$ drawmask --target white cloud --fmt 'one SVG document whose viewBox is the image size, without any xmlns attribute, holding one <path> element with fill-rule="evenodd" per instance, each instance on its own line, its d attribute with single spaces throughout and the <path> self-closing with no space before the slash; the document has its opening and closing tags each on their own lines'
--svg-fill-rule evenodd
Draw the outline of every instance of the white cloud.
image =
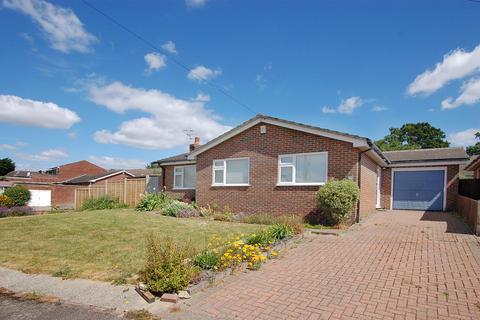
<svg viewBox="0 0 480 320">
<path fill-rule="evenodd" d="M 172 54 L 176 54 L 179 52 L 177 52 L 175 43 L 173 41 L 169 40 L 170 41 L 165 42 L 161 47 L 168 52 Z"/>
<path fill-rule="evenodd" d="M 357 96 L 353 96 L 343 100 L 342 98 L 342 100 L 338 107 L 334 108 L 335 107 L 325 106 L 322 108 L 322 112 L 327 113 L 336 113 L 336 112 L 344 114 L 352 114 L 355 109 L 363 105 L 366 102 Z"/>
<path fill-rule="evenodd" d="M 198 7 L 202 7 L 206 4 L 207 0 L 185 0 L 186 5 L 189 7 L 198 8 Z"/>
<path fill-rule="evenodd" d="M 222 74 L 222 70 L 220 69 L 210 69 L 202 65 L 200 65 L 190 70 L 188 74 L 188 78 L 191 80 L 200 81 L 206 81 L 216 77 Z"/>
<path fill-rule="evenodd" d="M 447 139 L 452 145 L 457 146 L 468 146 L 473 145 L 479 140 L 475 138 L 475 133 L 480 132 L 480 128 L 471 128 L 459 132 L 448 134 Z"/>
<path fill-rule="evenodd" d="M 57 6 L 43 0 L 3 0 L 3 6 L 10 9 L 19 11 L 31 17 L 34 22 L 39 25 L 46 37 L 50 42 L 52 47 L 57 50 L 66 53 L 71 51 L 75 51 L 83 53 L 92 52 L 92 45 L 97 42 L 97 38 L 85 30 L 83 24 L 71 9 Z"/>
<path fill-rule="evenodd" d="M 9 144 L 0 144 L 0 150 L 16 150 L 17 148 L 16 146 Z"/>
<path fill-rule="evenodd" d="M 386 107 L 379 105 L 375 105 L 374 107 L 373 105 L 372 111 L 376 112 L 380 112 L 388 110 L 387 109 Z"/>
<path fill-rule="evenodd" d="M 139 169 L 141 168 L 145 168 L 146 162 L 141 160 L 117 157 L 103 156 L 92 156 L 88 157 L 91 161 L 102 167 L 110 169 L 131 169 L 135 168 Z"/>
<path fill-rule="evenodd" d="M 77 137 L 77 133 L 75 132 L 70 132 L 67 134 L 68 138 L 72 139 L 76 139 Z"/>
<path fill-rule="evenodd" d="M 184 134 L 184 130 L 192 130 L 206 142 L 231 128 L 220 124 L 217 116 L 205 108 L 205 97 L 200 96 L 201 100 L 183 100 L 158 90 L 152 89 L 134 88 L 117 81 L 103 86 L 92 84 L 89 93 L 90 100 L 97 104 L 102 105 L 117 113 L 123 113 L 129 110 L 140 110 L 150 115 L 123 122 L 118 130 L 114 132 L 105 129 L 95 132 L 94 139 L 101 143 L 124 144 L 145 149 L 167 149 L 188 144 L 188 137 Z"/>
<path fill-rule="evenodd" d="M 264 75 L 262 74 L 257 74 L 255 79 L 255 83 L 260 90 L 264 90 L 267 86 L 267 81 Z"/>
<path fill-rule="evenodd" d="M 144 58 L 148 66 L 147 70 L 146 71 L 150 73 L 151 72 L 156 71 L 165 67 L 166 67 L 166 58 L 164 55 L 157 53 L 153 52 L 145 55 Z"/>
<path fill-rule="evenodd" d="M 50 102 L 44 102 L 21 98 L 17 96 L 9 95 L 0 95 L 0 122 L 12 123 L 20 125 L 36 126 L 46 128 L 58 128 L 65 129 L 69 128 L 74 124 L 80 121 L 80 117 L 73 111 L 69 109 L 61 107 L 54 103 Z"/>
<path fill-rule="evenodd" d="M 322 112 L 325 113 L 335 113 L 338 111 L 335 108 L 327 106 L 323 106 L 325 107 L 322 107 Z"/>
<path fill-rule="evenodd" d="M 442 101 L 442 109 L 451 109 L 460 107 L 462 105 L 471 105 L 480 102 L 480 78 L 475 78 L 477 79 L 472 79 L 462 85 L 461 90 L 461 94 L 454 100 L 450 97 Z"/>
<path fill-rule="evenodd" d="M 475 72 L 480 70 L 480 45 L 470 52 L 468 52 L 462 49 L 458 49 L 444 56 L 442 62 L 437 63 L 433 70 L 427 70 L 420 74 L 416 78 L 409 86 L 407 92 L 412 95 L 422 93 L 429 95 L 433 93 L 442 87 L 450 81 L 463 78 Z"/>
<path fill-rule="evenodd" d="M 433 108 L 429 108 L 428 111 L 431 112 L 435 112 L 435 109 Z"/>
<path fill-rule="evenodd" d="M 68 154 L 62 150 L 58 149 L 50 149 L 37 154 L 16 154 L 22 159 L 32 161 L 42 161 L 46 162 L 49 161 L 53 161 L 61 159 L 68 157 Z"/>
<path fill-rule="evenodd" d="M 210 96 L 206 94 L 205 94 L 202 92 L 198 92 L 196 97 L 193 99 L 191 100 L 195 101 L 204 102 L 209 102 L 210 100 Z"/>
</svg>

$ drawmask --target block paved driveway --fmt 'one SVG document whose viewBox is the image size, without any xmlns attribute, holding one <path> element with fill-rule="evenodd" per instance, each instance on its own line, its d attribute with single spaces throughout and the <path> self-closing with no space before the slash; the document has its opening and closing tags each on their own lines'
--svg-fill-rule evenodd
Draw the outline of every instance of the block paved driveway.
<svg viewBox="0 0 480 320">
<path fill-rule="evenodd" d="M 230 277 L 223 283 L 193 296 L 188 302 L 189 306 L 182 306 L 183 311 L 168 314 L 165 318 L 186 319 L 480 319 L 480 243 L 477 237 L 470 234 L 466 226 L 455 217 L 447 213 L 429 212 L 393 211 L 389 212 L 378 212 L 359 225 L 353 227 L 341 236 L 314 236 L 306 238 L 305 242 L 290 250 L 282 258 L 267 262 L 260 271 L 243 273 Z"/>
</svg>

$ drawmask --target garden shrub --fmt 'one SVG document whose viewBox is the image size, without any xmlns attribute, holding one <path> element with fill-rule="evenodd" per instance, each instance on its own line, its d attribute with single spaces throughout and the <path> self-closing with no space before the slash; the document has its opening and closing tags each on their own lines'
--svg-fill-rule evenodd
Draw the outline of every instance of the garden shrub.
<svg viewBox="0 0 480 320">
<path fill-rule="evenodd" d="M 231 222 L 233 217 L 232 216 L 231 214 L 218 212 L 213 214 L 213 220 L 218 221 L 224 221 Z"/>
<path fill-rule="evenodd" d="M 0 194 L 0 207 L 4 207 L 9 208 L 14 206 L 14 202 L 13 201 L 10 197 L 6 196 L 7 195 Z"/>
<path fill-rule="evenodd" d="M 191 245 L 187 244 L 182 246 L 174 243 L 172 237 L 165 237 L 160 241 L 151 235 L 147 238 L 146 261 L 142 276 L 147 288 L 154 293 L 175 293 L 186 288 L 189 283 L 198 273 L 198 268 L 194 266 L 190 258 L 194 255 L 194 251 Z"/>
<path fill-rule="evenodd" d="M 258 245 L 263 246 L 268 245 L 273 243 L 275 239 L 273 237 L 268 228 L 253 234 L 252 234 L 246 238 L 246 243 L 252 245 Z"/>
<path fill-rule="evenodd" d="M 29 190 L 23 186 L 15 186 L 8 188 L 4 191 L 3 195 L 9 197 L 13 202 L 13 206 L 17 206 L 19 207 L 27 205 L 30 199 L 31 195 Z"/>
<path fill-rule="evenodd" d="M 284 224 L 275 224 L 270 227 L 269 227 L 268 231 L 273 239 L 276 240 L 283 240 L 289 238 L 290 238 L 294 235 L 294 231 L 292 227 L 290 225 Z"/>
<path fill-rule="evenodd" d="M 158 194 L 156 193 L 148 193 L 143 196 L 140 200 L 136 207 L 136 210 L 143 211 L 151 211 L 161 209 L 165 207 L 168 204 L 174 200 L 167 194 L 168 193 L 162 192 Z"/>
<path fill-rule="evenodd" d="M 10 208 L 4 207 L 0 207 L 0 218 L 12 216 L 21 216 L 32 215 L 33 213 L 33 209 L 27 206 L 15 207 L 15 206 Z"/>
<path fill-rule="evenodd" d="M 179 212 L 183 209 L 190 209 L 194 210 L 189 204 L 176 200 L 174 200 L 169 203 L 163 208 L 163 214 L 167 216 L 176 217 Z"/>
<path fill-rule="evenodd" d="M 216 269 L 218 266 L 220 259 L 219 254 L 213 251 L 214 250 L 205 249 L 196 256 L 193 261 L 196 266 L 202 269 Z"/>
<path fill-rule="evenodd" d="M 319 190 L 316 195 L 318 205 L 330 223 L 335 224 L 346 221 L 352 214 L 354 204 L 357 203 L 360 197 L 360 191 L 357 185 L 354 181 L 347 179 L 341 180 L 330 180 L 323 186 Z"/>
<path fill-rule="evenodd" d="M 101 196 L 103 197 L 95 198 L 90 198 L 86 199 L 82 205 L 81 210 L 103 210 L 108 209 L 125 208 L 129 207 L 125 204 L 121 203 L 116 199 L 111 198 L 113 197 L 107 196 Z"/>
</svg>

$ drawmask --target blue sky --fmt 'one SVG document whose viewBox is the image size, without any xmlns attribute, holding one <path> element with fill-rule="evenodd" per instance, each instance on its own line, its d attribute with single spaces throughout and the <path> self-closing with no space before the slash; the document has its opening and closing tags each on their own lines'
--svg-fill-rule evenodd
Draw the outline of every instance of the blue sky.
<svg viewBox="0 0 480 320">
<path fill-rule="evenodd" d="M 151 1 L 92 1 L 98 9 L 113 17 L 161 49 L 156 52 L 80 1 L 0 0 L 0 140 L 0 157 L 10 156 L 20 168 L 40 169 L 85 158 L 108 168 L 138 167 L 157 159 L 184 151 L 189 141 L 184 130 L 191 130 L 204 142 L 255 115 L 207 83 L 212 83 L 257 112 L 377 139 L 387 134 L 389 127 L 401 126 L 405 122 L 427 121 L 444 130 L 454 145 L 470 145 L 473 141 L 473 133 L 480 128 L 480 17 L 480 3 L 463 0 L 433 1 L 231 1 L 223 0 Z M 179 67 L 174 60 L 189 66 L 189 71 Z"/>
</svg>

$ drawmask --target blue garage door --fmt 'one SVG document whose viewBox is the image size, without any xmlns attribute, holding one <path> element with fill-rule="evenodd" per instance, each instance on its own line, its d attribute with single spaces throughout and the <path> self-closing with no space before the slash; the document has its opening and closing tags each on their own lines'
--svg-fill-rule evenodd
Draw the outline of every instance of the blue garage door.
<svg viewBox="0 0 480 320">
<path fill-rule="evenodd" d="M 393 209 L 420 210 L 434 210 L 439 211 L 443 210 L 444 194 L 444 170 L 431 170 L 427 171 L 394 171 L 393 190 Z"/>
</svg>

